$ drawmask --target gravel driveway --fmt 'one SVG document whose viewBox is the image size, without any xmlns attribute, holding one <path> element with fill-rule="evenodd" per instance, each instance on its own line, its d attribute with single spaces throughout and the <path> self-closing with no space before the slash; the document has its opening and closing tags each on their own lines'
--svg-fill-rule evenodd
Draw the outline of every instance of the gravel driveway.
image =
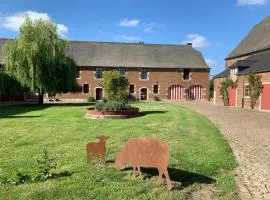
<svg viewBox="0 0 270 200">
<path fill-rule="evenodd" d="M 237 169 L 237 184 L 239 188 L 239 193 L 240 199 L 246 200 L 253 199 L 257 200 L 262 199 L 266 199 L 270 200 L 270 113 L 266 112 L 253 111 L 236 108 L 229 108 L 222 106 L 217 106 L 207 102 L 188 102 L 180 104 L 182 105 L 198 111 L 208 117 L 219 128 L 222 133 L 228 140 L 233 150 L 239 165 Z"/>
</svg>

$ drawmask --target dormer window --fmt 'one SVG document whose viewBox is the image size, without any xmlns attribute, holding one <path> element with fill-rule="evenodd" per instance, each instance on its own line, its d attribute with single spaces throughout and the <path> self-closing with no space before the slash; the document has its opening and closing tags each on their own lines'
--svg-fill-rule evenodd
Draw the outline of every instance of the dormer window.
<svg viewBox="0 0 270 200">
<path fill-rule="evenodd" d="M 230 76 L 232 77 L 236 77 L 236 76 L 238 72 L 238 67 L 234 67 L 230 69 Z"/>
<path fill-rule="evenodd" d="M 95 75 L 96 79 L 102 79 L 103 75 L 103 69 L 101 67 L 97 67 L 96 70 Z"/>
<path fill-rule="evenodd" d="M 141 80 L 147 80 L 148 78 L 148 72 L 146 68 L 141 68 L 140 71 L 140 76 Z"/>
<path fill-rule="evenodd" d="M 118 70 L 119 74 L 120 74 L 124 75 L 126 72 L 126 68 L 124 67 L 119 67 Z"/>
<path fill-rule="evenodd" d="M 183 80 L 190 80 L 190 69 L 184 69 L 183 74 Z"/>
</svg>

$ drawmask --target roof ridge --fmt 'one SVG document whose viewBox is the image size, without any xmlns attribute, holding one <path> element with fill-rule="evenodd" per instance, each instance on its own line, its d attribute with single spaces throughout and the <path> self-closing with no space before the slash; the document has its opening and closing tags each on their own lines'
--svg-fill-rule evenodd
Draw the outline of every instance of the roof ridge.
<svg viewBox="0 0 270 200">
<path fill-rule="evenodd" d="M 269 15 L 253 26 L 252 28 L 237 45 L 229 54 L 225 59 L 225 60 L 239 57 L 266 50 L 266 49 L 270 48 L 270 44 L 267 42 L 261 42 L 265 45 L 263 45 L 259 42 L 256 42 L 256 38 L 258 40 L 255 35 L 260 35 L 263 37 L 260 39 L 265 40 L 270 34 L 270 32 L 268 28 L 270 27 L 270 15 Z M 255 41 L 257 45 L 254 45 L 254 41 Z"/>
<path fill-rule="evenodd" d="M 98 43 L 107 44 L 105 43 L 110 44 L 117 44 L 132 45 L 147 45 L 162 46 L 168 46 L 183 47 L 193 47 L 188 45 L 182 44 L 167 44 L 151 43 L 142 43 L 144 44 L 138 43 L 124 42 L 120 42 L 104 41 L 94 41 L 78 40 L 70 40 L 70 42 L 74 42 L 87 43 Z"/>
</svg>

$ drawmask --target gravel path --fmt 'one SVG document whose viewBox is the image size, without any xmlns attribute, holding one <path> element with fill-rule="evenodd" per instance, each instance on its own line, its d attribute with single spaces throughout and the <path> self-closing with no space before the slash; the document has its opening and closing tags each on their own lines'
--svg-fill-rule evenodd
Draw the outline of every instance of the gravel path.
<svg viewBox="0 0 270 200">
<path fill-rule="evenodd" d="M 180 104 L 202 113 L 210 119 L 219 128 L 222 133 L 228 140 L 233 150 L 239 165 L 237 169 L 237 183 L 239 190 L 240 199 L 246 200 L 253 199 L 257 200 L 262 199 L 270 200 L 270 113 L 266 112 L 253 111 L 236 108 L 229 108 L 222 106 L 216 106 L 211 103 L 205 102 L 188 102 Z"/>
</svg>

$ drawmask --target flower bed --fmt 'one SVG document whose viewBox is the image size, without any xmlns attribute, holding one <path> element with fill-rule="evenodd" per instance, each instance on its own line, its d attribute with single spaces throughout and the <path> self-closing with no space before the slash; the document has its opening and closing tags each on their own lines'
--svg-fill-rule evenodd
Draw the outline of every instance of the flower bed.
<svg viewBox="0 0 270 200">
<path fill-rule="evenodd" d="M 86 111 L 86 116 L 87 118 L 96 119 L 120 119 L 133 117 L 137 115 L 139 111 L 139 108 L 132 108 L 128 110 L 107 110 L 109 111 L 103 110 L 99 111 L 92 108 L 88 108 Z"/>
</svg>

